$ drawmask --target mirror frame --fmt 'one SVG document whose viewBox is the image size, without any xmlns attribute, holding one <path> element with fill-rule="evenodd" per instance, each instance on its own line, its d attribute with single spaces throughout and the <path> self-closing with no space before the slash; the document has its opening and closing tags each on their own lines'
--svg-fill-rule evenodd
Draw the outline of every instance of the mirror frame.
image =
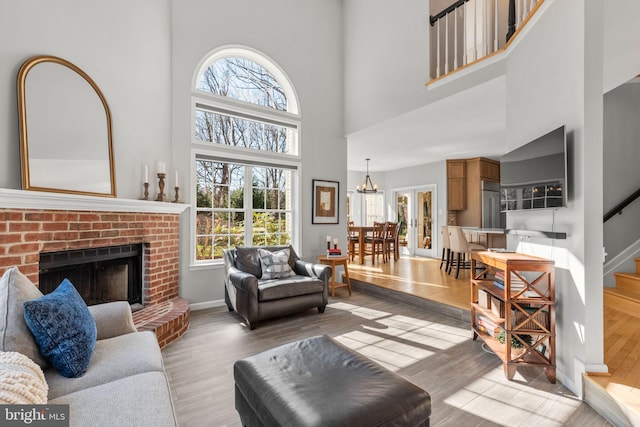
<svg viewBox="0 0 640 427">
<path fill-rule="evenodd" d="M 18 73 L 17 80 L 18 109 L 20 138 L 21 168 L 22 190 L 42 191 L 62 193 L 108 197 L 116 197 L 116 188 L 114 156 L 112 138 L 112 123 L 110 110 L 103 94 L 98 86 L 89 75 L 77 66 L 66 60 L 58 57 L 45 55 L 30 57 L 22 65 Z M 58 64 L 64 66 L 80 75 L 93 89 L 99 98 L 104 108 L 106 116 L 107 137 L 109 161 L 110 185 L 111 189 L 110 193 L 91 192 L 59 188 L 51 188 L 36 186 L 32 186 L 30 181 L 28 135 L 27 126 L 26 81 L 27 76 L 30 70 L 39 64 L 48 62 Z"/>
</svg>

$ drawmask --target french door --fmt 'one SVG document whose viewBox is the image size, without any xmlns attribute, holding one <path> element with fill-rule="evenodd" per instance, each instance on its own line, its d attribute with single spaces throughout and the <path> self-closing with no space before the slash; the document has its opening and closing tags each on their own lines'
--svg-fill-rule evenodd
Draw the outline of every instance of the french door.
<svg viewBox="0 0 640 427">
<path fill-rule="evenodd" d="M 415 256 L 438 257 L 437 250 L 438 228 L 436 222 L 437 201 L 435 185 L 430 185 L 396 190 L 395 194 L 397 219 L 400 227 L 400 254 L 405 255 Z"/>
</svg>

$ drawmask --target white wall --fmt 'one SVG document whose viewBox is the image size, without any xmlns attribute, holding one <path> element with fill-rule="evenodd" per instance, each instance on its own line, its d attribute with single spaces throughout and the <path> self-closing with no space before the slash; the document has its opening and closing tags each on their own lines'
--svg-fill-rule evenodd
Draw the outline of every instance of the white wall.
<svg viewBox="0 0 640 427">
<path fill-rule="evenodd" d="M 581 394 L 582 372 L 606 369 L 603 364 L 602 297 L 602 201 L 600 195 L 602 191 L 602 58 L 601 35 L 602 23 L 593 17 L 593 9 L 602 4 L 597 0 L 586 5 L 581 0 L 545 1 L 544 13 L 536 25 L 512 47 L 507 65 L 507 139 L 511 149 L 562 125 L 568 130 L 569 160 L 568 182 L 569 200 L 567 208 L 537 212 L 508 212 L 507 228 L 562 231 L 568 233 L 567 240 L 531 239 L 510 239 L 509 245 L 521 251 L 554 259 L 556 264 L 558 374 L 563 383 L 576 393 Z"/>
<path fill-rule="evenodd" d="M 54 55 L 68 60 L 87 72 L 102 90 L 111 110 L 118 196 L 122 198 L 140 198 L 142 193 L 142 162 L 152 164 L 161 159 L 170 162 L 170 10 L 168 0 L 115 0 L 107 2 L 88 2 L 80 0 L 63 0 L 52 2 L 37 0 L 0 0 L 0 37 L 3 41 L 0 52 L 0 187 L 20 189 L 19 137 L 17 113 L 16 76 L 20 65 L 28 58 L 35 55 Z"/>
<path fill-rule="evenodd" d="M 345 65 L 344 69 L 345 89 L 345 134 L 351 133 L 417 108 L 426 104 L 426 90 L 429 38 L 429 0 L 403 0 L 400 8 L 397 3 L 384 0 L 344 0 L 344 27 L 345 31 L 344 48 Z"/>
<path fill-rule="evenodd" d="M 608 7 L 604 7 L 603 14 L 605 30 L 604 35 L 604 58 L 603 93 L 609 91 L 634 77 L 640 73 L 640 56 L 637 51 L 640 44 L 640 25 L 638 25 L 637 18 L 640 14 L 640 3 L 636 0 L 614 0 L 606 2 Z"/>
<path fill-rule="evenodd" d="M 604 95 L 604 186 L 606 190 L 603 195 L 604 211 L 608 211 L 627 197 L 640 188 L 640 170 L 637 163 L 640 158 L 640 120 L 640 82 L 621 85 Z M 610 260 L 634 242 L 640 238 L 640 201 L 636 201 L 623 210 L 622 215 L 616 215 L 604 224 L 604 243 L 607 253 L 607 260 Z M 630 263 L 632 272 L 635 267 L 631 259 Z"/>
<path fill-rule="evenodd" d="M 326 235 L 338 236 L 341 241 L 346 240 L 346 144 L 343 131 L 343 116 L 342 4 L 341 0 L 271 0 L 267 2 L 244 2 L 234 1 L 214 2 L 207 0 L 172 0 L 172 8 L 173 160 L 185 174 L 190 170 L 190 136 L 191 116 L 190 89 L 197 65 L 211 50 L 230 44 L 246 46 L 258 50 L 276 62 L 290 78 L 298 96 L 302 115 L 301 136 L 302 174 L 301 178 L 302 196 L 300 217 L 302 221 L 300 254 L 311 261 L 323 252 Z M 223 299 L 223 268 L 193 269 L 189 267 L 189 244 L 190 222 L 186 219 L 182 222 L 181 269 L 182 295 L 193 303 L 206 303 Z M 311 225 L 311 187 L 313 178 L 340 181 L 339 225 Z M 184 187 L 184 201 L 190 201 L 192 188 Z"/>
</svg>

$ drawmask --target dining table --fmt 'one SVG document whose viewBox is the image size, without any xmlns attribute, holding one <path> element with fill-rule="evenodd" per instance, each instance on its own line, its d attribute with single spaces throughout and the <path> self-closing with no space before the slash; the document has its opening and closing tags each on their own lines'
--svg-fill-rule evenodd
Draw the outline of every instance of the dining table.
<svg viewBox="0 0 640 427">
<path fill-rule="evenodd" d="M 358 236 L 358 245 L 359 263 L 364 265 L 364 257 L 365 253 L 364 249 L 366 234 L 373 233 L 374 227 L 372 226 L 350 226 L 350 230 L 357 232 Z"/>
</svg>

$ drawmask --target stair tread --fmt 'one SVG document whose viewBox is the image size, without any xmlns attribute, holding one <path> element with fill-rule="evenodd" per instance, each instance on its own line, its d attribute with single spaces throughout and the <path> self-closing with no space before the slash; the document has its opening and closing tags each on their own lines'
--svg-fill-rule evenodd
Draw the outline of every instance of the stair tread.
<svg viewBox="0 0 640 427">
<path fill-rule="evenodd" d="M 624 284 L 620 284 L 614 288 L 604 288 L 604 292 L 607 293 L 624 297 L 628 299 L 637 300 L 640 304 L 640 288 L 635 288 L 637 287 L 629 286 Z"/>
<path fill-rule="evenodd" d="M 614 276 L 617 276 L 629 278 L 635 278 L 639 280 L 640 280 L 640 273 L 634 272 L 614 272 Z"/>
</svg>

